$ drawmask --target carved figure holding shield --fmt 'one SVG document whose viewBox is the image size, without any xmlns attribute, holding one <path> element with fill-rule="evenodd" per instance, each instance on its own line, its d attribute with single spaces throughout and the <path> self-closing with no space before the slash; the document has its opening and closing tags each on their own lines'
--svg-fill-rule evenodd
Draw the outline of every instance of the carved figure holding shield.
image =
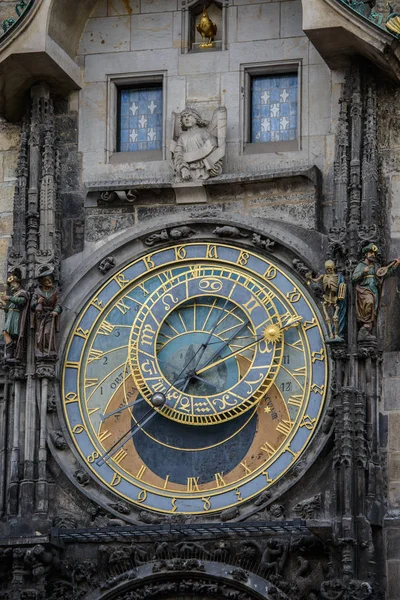
<svg viewBox="0 0 400 600">
<path fill-rule="evenodd" d="M 22 278 L 20 269 L 16 268 L 10 272 L 7 281 L 9 290 L 8 294 L 3 292 L 0 297 L 0 309 L 4 310 L 6 315 L 5 324 L 3 330 L 3 336 L 6 346 L 6 353 L 5 357 L 7 361 L 23 360 L 24 352 L 24 344 L 29 298 L 29 293 L 22 289 L 21 279 Z"/>
<path fill-rule="evenodd" d="M 59 329 L 59 316 L 62 311 L 62 307 L 60 303 L 60 292 L 55 283 L 53 271 L 43 266 L 38 277 L 39 284 L 34 292 L 31 303 L 31 309 L 34 314 L 33 325 L 35 332 L 35 354 L 37 358 L 57 358 L 56 341 L 56 334 Z"/>
<path fill-rule="evenodd" d="M 220 107 L 216 109 L 210 122 L 206 121 L 197 110 L 191 107 L 186 107 L 179 115 L 173 112 L 173 134 L 170 146 L 173 157 L 176 182 L 189 181 L 200 181 L 220 175 L 222 171 L 222 163 L 226 150 L 226 133 L 227 117 L 226 108 Z"/>
<path fill-rule="evenodd" d="M 389 264 L 383 267 L 377 266 L 377 258 L 378 248 L 375 244 L 371 243 L 362 249 L 363 256 L 363 260 L 359 262 L 352 275 L 352 279 L 356 286 L 356 317 L 358 322 L 361 327 L 357 338 L 361 341 L 368 340 L 375 340 L 375 336 L 372 335 L 372 330 L 376 321 L 380 298 L 382 284 L 384 280 L 394 274 L 400 263 L 400 258 L 396 259 Z"/>
</svg>

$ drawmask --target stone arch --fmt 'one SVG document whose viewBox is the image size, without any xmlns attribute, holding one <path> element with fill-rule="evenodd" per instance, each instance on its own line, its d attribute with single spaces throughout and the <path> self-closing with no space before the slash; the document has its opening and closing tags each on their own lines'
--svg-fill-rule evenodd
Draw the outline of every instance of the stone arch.
<svg viewBox="0 0 400 600">
<path fill-rule="evenodd" d="M 89 593 L 83 600 L 169 600 L 179 597 L 196 600 L 270 600 L 275 599 L 277 591 L 281 600 L 289 600 L 283 592 L 276 590 L 275 586 L 258 575 L 228 564 L 209 561 L 188 560 L 182 561 L 180 567 L 173 561 L 162 561 L 147 563 L 106 581 L 100 588 Z"/>
<path fill-rule="evenodd" d="M 78 11 L 71 10 L 71 5 L 70 0 L 52 0 L 48 15 L 48 34 L 70 57 L 75 58 L 79 42 L 87 21 L 98 0 L 80 0 Z"/>
</svg>

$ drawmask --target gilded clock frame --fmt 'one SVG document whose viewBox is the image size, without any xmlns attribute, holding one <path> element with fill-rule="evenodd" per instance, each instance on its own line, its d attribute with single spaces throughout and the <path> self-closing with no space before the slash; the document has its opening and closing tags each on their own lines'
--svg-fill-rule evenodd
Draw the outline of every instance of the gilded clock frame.
<svg viewBox="0 0 400 600">
<path fill-rule="evenodd" d="M 158 248 L 151 252 L 141 256 L 122 268 L 108 279 L 98 290 L 88 305 L 96 306 L 96 300 L 111 281 L 116 282 L 119 287 L 115 295 L 117 296 L 124 287 L 124 278 L 123 273 L 130 267 L 142 261 L 146 264 L 153 262 L 152 257 L 166 250 L 177 249 L 178 253 L 182 252 L 182 248 L 202 245 L 208 248 L 227 247 L 231 248 L 239 252 L 241 257 L 243 255 L 251 255 L 257 257 L 265 263 L 272 263 L 273 268 L 280 272 L 288 280 L 293 284 L 293 294 L 299 294 L 304 299 L 311 312 L 317 317 L 319 312 L 314 303 L 305 290 L 298 281 L 293 280 L 285 267 L 281 267 L 276 259 L 272 261 L 261 254 L 248 249 L 244 250 L 238 245 L 232 245 L 217 241 L 209 242 L 201 240 L 190 244 L 170 246 Z M 315 427 L 307 442 L 298 454 L 293 455 L 293 459 L 279 475 L 276 479 L 272 480 L 268 483 L 268 475 L 266 476 L 267 484 L 262 489 L 258 489 L 254 494 L 245 498 L 240 498 L 240 494 L 238 495 L 238 501 L 223 507 L 225 508 L 246 502 L 264 490 L 271 486 L 271 484 L 282 478 L 285 474 L 293 465 L 304 451 L 314 437 L 315 430 L 320 422 L 320 418 L 324 407 L 327 392 L 328 374 L 328 369 L 325 368 L 324 382 L 321 386 L 321 402 L 317 417 L 314 419 Z M 79 326 L 75 325 L 69 336 L 69 339 L 64 357 L 68 357 L 71 345 L 74 335 L 79 335 Z M 118 490 L 112 489 L 112 492 L 117 494 L 129 501 L 143 508 L 144 504 L 120 493 Z M 285 440 L 285 448 L 281 450 L 281 454 L 287 451 L 291 452 L 289 447 L 295 432 L 291 432 L 292 435 Z M 324 339 L 322 327 L 322 319 L 318 317 L 314 326 L 317 327 L 322 341 Z M 101 482 L 104 487 L 110 490 L 110 482 L 103 479 L 95 472 L 95 477 Z M 168 510 L 163 511 L 159 508 L 155 508 L 147 506 L 150 510 L 155 510 L 159 512 L 174 513 L 177 509 L 173 506 Z M 81 449 L 75 443 L 74 445 L 88 468 L 90 467 Z M 75 439 L 73 429 L 68 422 L 68 427 L 71 439 Z M 221 507 L 207 510 L 207 514 L 220 511 Z M 214 257 L 200 259 L 203 261 L 215 261 Z M 64 396 L 63 403 L 64 415 L 65 413 L 65 408 L 68 403 L 68 397 L 66 403 Z M 81 332 L 81 336 L 86 339 L 91 335 Z M 185 514 L 198 514 L 204 511 L 186 512 Z M 325 351 L 325 365 L 329 364 Z M 64 381 L 65 369 L 64 367 L 62 381 L 64 387 Z M 83 307 L 80 315 L 82 315 L 87 307 Z M 242 269 L 246 270 L 246 265 L 241 265 Z M 162 265 L 173 264 L 174 261 Z M 142 277 L 144 273 L 141 273 L 138 278 Z M 103 311 L 99 310 L 99 317 Z M 224 261 L 218 258 L 219 263 Z M 113 301 L 110 298 L 109 304 Z M 68 360 L 65 366 L 68 367 Z M 255 274 L 260 277 L 259 273 Z M 264 472 L 266 468 L 264 465 Z"/>
</svg>

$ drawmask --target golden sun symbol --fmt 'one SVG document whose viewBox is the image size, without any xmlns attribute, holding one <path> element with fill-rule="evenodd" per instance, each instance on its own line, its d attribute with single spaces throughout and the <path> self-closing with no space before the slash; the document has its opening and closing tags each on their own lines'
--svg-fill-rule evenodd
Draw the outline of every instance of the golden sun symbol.
<svg viewBox="0 0 400 600">
<path fill-rule="evenodd" d="M 265 341 L 273 343 L 280 341 L 282 334 L 282 332 L 279 326 L 275 324 L 269 324 L 264 330 L 263 334 Z"/>
</svg>

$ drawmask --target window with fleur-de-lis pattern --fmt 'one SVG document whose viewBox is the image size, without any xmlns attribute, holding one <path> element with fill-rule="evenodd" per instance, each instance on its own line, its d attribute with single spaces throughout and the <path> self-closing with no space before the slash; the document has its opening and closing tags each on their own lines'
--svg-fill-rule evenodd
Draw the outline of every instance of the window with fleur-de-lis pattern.
<svg viewBox="0 0 400 600">
<path fill-rule="evenodd" d="M 278 142 L 295 140 L 297 136 L 298 110 L 298 77 L 296 73 L 288 73 L 257 76 L 251 77 L 251 143 L 257 143 Z"/>
<path fill-rule="evenodd" d="M 163 134 L 163 98 L 162 85 L 148 86 L 130 88 L 119 88 L 119 110 L 118 147 L 118 151 L 123 152 L 162 150 Z"/>
</svg>

